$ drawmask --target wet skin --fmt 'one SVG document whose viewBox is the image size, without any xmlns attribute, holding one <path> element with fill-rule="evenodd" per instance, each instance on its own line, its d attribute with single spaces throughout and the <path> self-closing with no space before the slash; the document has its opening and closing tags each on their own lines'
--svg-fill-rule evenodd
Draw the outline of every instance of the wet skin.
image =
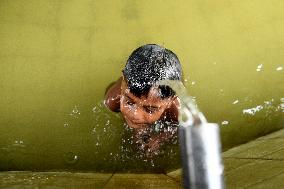
<svg viewBox="0 0 284 189">
<path fill-rule="evenodd" d="M 177 123 L 178 119 L 178 115 L 179 101 L 177 96 L 170 97 L 162 99 L 159 94 L 159 88 L 154 86 L 150 89 L 149 94 L 138 97 L 131 93 L 127 86 L 126 80 L 125 82 L 122 76 L 115 84 L 110 87 L 106 93 L 106 97 L 105 102 L 106 106 L 112 111 L 121 112 L 126 122 L 129 127 L 133 128 L 136 143 L 143 143 L 148 152 L 154 151 L 159 149 L 160 143 L 172 137 L 170 133 L 160 133 L 159 135 L 153 136 L 147 139 L 147 141 L 141 139 L 146 135 L 149 126 L 159 120 L 169 121 Z"/>
</svg>

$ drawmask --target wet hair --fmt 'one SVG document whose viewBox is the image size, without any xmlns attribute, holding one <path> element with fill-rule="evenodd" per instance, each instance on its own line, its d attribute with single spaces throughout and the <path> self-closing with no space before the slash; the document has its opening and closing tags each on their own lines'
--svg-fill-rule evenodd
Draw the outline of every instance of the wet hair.
<svg viewBox="0 0 284 189">
<path fill-rule="evenodd" d="M 128 87 L 133 94 L 138 97 L 148 94 L 150 89 L 157 81 L 164 80 L 182 80 L 182 68 L 177 56 L 171 51 L 158 45 L 154 44 L 148 44 L 138 48 L 132 52 L 127 61 L 123 74 L 126 80 Z M 175 95 L 175 93 L 170 87 L 162 85 L 163 86 L 159 86 L 159 91 L 162 98 L 166 98 Z"/>
</svg>

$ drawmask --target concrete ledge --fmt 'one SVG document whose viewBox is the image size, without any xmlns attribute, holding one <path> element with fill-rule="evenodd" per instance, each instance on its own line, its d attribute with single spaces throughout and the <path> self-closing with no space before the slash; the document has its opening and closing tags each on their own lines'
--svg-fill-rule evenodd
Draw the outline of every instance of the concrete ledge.
<svg viewBox="0 0 284 189">
<path fill-rule="evenodd" d="M 265 188 L 274 189 L 283 188 L 284 184 L 284 129 L 276 132 L 259 138 L 246 144 L 244 144 L 229 150 L 223 153 L 223 158 L 225 166 L 225 177 L 227 188 L 260 188 L 267 189 Z"/>
<path fill-rule="evenodd" d="M 10 172 L 0 172 L 0 188 L 11 189 L 46 189 L 69 188 L 82 188 L 86 189 L 90 188 L 102 188 L 107 182 L 111 178 L 112 174 L 90 173 L 81 173 L 59 172 L 27 172 L 29 171 L 17 172 L 12 171 Z"/>
<path fill-rule="evenodd" d="M 225 177 L 226 187 L 230 189 L 231 188 L 260 188 L 267 189 L 265 188 L 273 189 L 284 188 L 284 129 L 273 133 L 259 138 L 255 140 L 245 144 L 238 146 L 227 151 L 223 153 L 223 159 L 225 167 L 224 173 Z M 166 174 L 171 177 L 177 181 L 182 182 L 182 170 L 180 169 Z"/>
<path fill-rule="evenodd" d="M 167 177 L 168 176 L 172 178 L 178 182 L 181 183 L 182 181 L 182 169 L 180 169 L 167 173 Z"/>
<path fill-rule="evenodd" d="M 104 188 L 110 189 L 114 188 L 116 189 L 120 189 L 127 188 L 132 189 L 136 188 L 141 189 L 155 189 L 159 188 L 168 189 L 181 188 L 181 185 L 177 182 L 163 174 L 115 174 L 110 180 Z"/>
</svg>

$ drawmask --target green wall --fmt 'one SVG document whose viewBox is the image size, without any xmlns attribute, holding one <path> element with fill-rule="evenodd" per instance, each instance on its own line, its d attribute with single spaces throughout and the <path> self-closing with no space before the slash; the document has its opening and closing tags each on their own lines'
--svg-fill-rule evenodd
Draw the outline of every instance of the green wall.
<svg viewBox="0 0 284 189">
<path fill-rule="evenodd" d="M 0 0 L 0 142 L 0 170 L 59 169 L 93 169 L 104 170 L 113 169 L 112 160 L 106 158 L 120 141 L 123 134 L 122 120 L 118 115 L 108 112 L 101 105 L 106 87 L 120 76 L 124 65 L 130 53 L 137 47 L 147 43 L 155 43 L 160 44 L 174 51 L 179 57 L 184 70 L 185 84 L 190 94 L 196 98 L 198 105 L 210 122 L 220 123 L 224 150 L 269 132 L 283 127 L 284 79 L 283 75 L 284 45 L 284 0 L 258 0 L 242 1 L 220 0 L 211 1 L 187 0 L 182 1 L 164 0 L 145 1 L 123 0 L 93 0 Z M 254 115 L 245 113 L 258 106 L 258 111 Z"/>
</svg>

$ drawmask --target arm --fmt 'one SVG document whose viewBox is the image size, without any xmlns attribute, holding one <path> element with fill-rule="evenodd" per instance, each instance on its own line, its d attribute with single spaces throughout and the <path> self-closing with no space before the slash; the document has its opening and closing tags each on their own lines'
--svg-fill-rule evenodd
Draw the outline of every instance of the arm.
<svg viewBox="0 0 284 189">
<path fill-rule="evenodd" d="M 105 100 L 104 102 L 105 104 L 111 111 L 118 112 L 120 111 L 120 103 L 121 87 L 122 77 L 120 77 L 114 84 L 107 88 L 107 90 L 105 94 Z"/>
</svg>

